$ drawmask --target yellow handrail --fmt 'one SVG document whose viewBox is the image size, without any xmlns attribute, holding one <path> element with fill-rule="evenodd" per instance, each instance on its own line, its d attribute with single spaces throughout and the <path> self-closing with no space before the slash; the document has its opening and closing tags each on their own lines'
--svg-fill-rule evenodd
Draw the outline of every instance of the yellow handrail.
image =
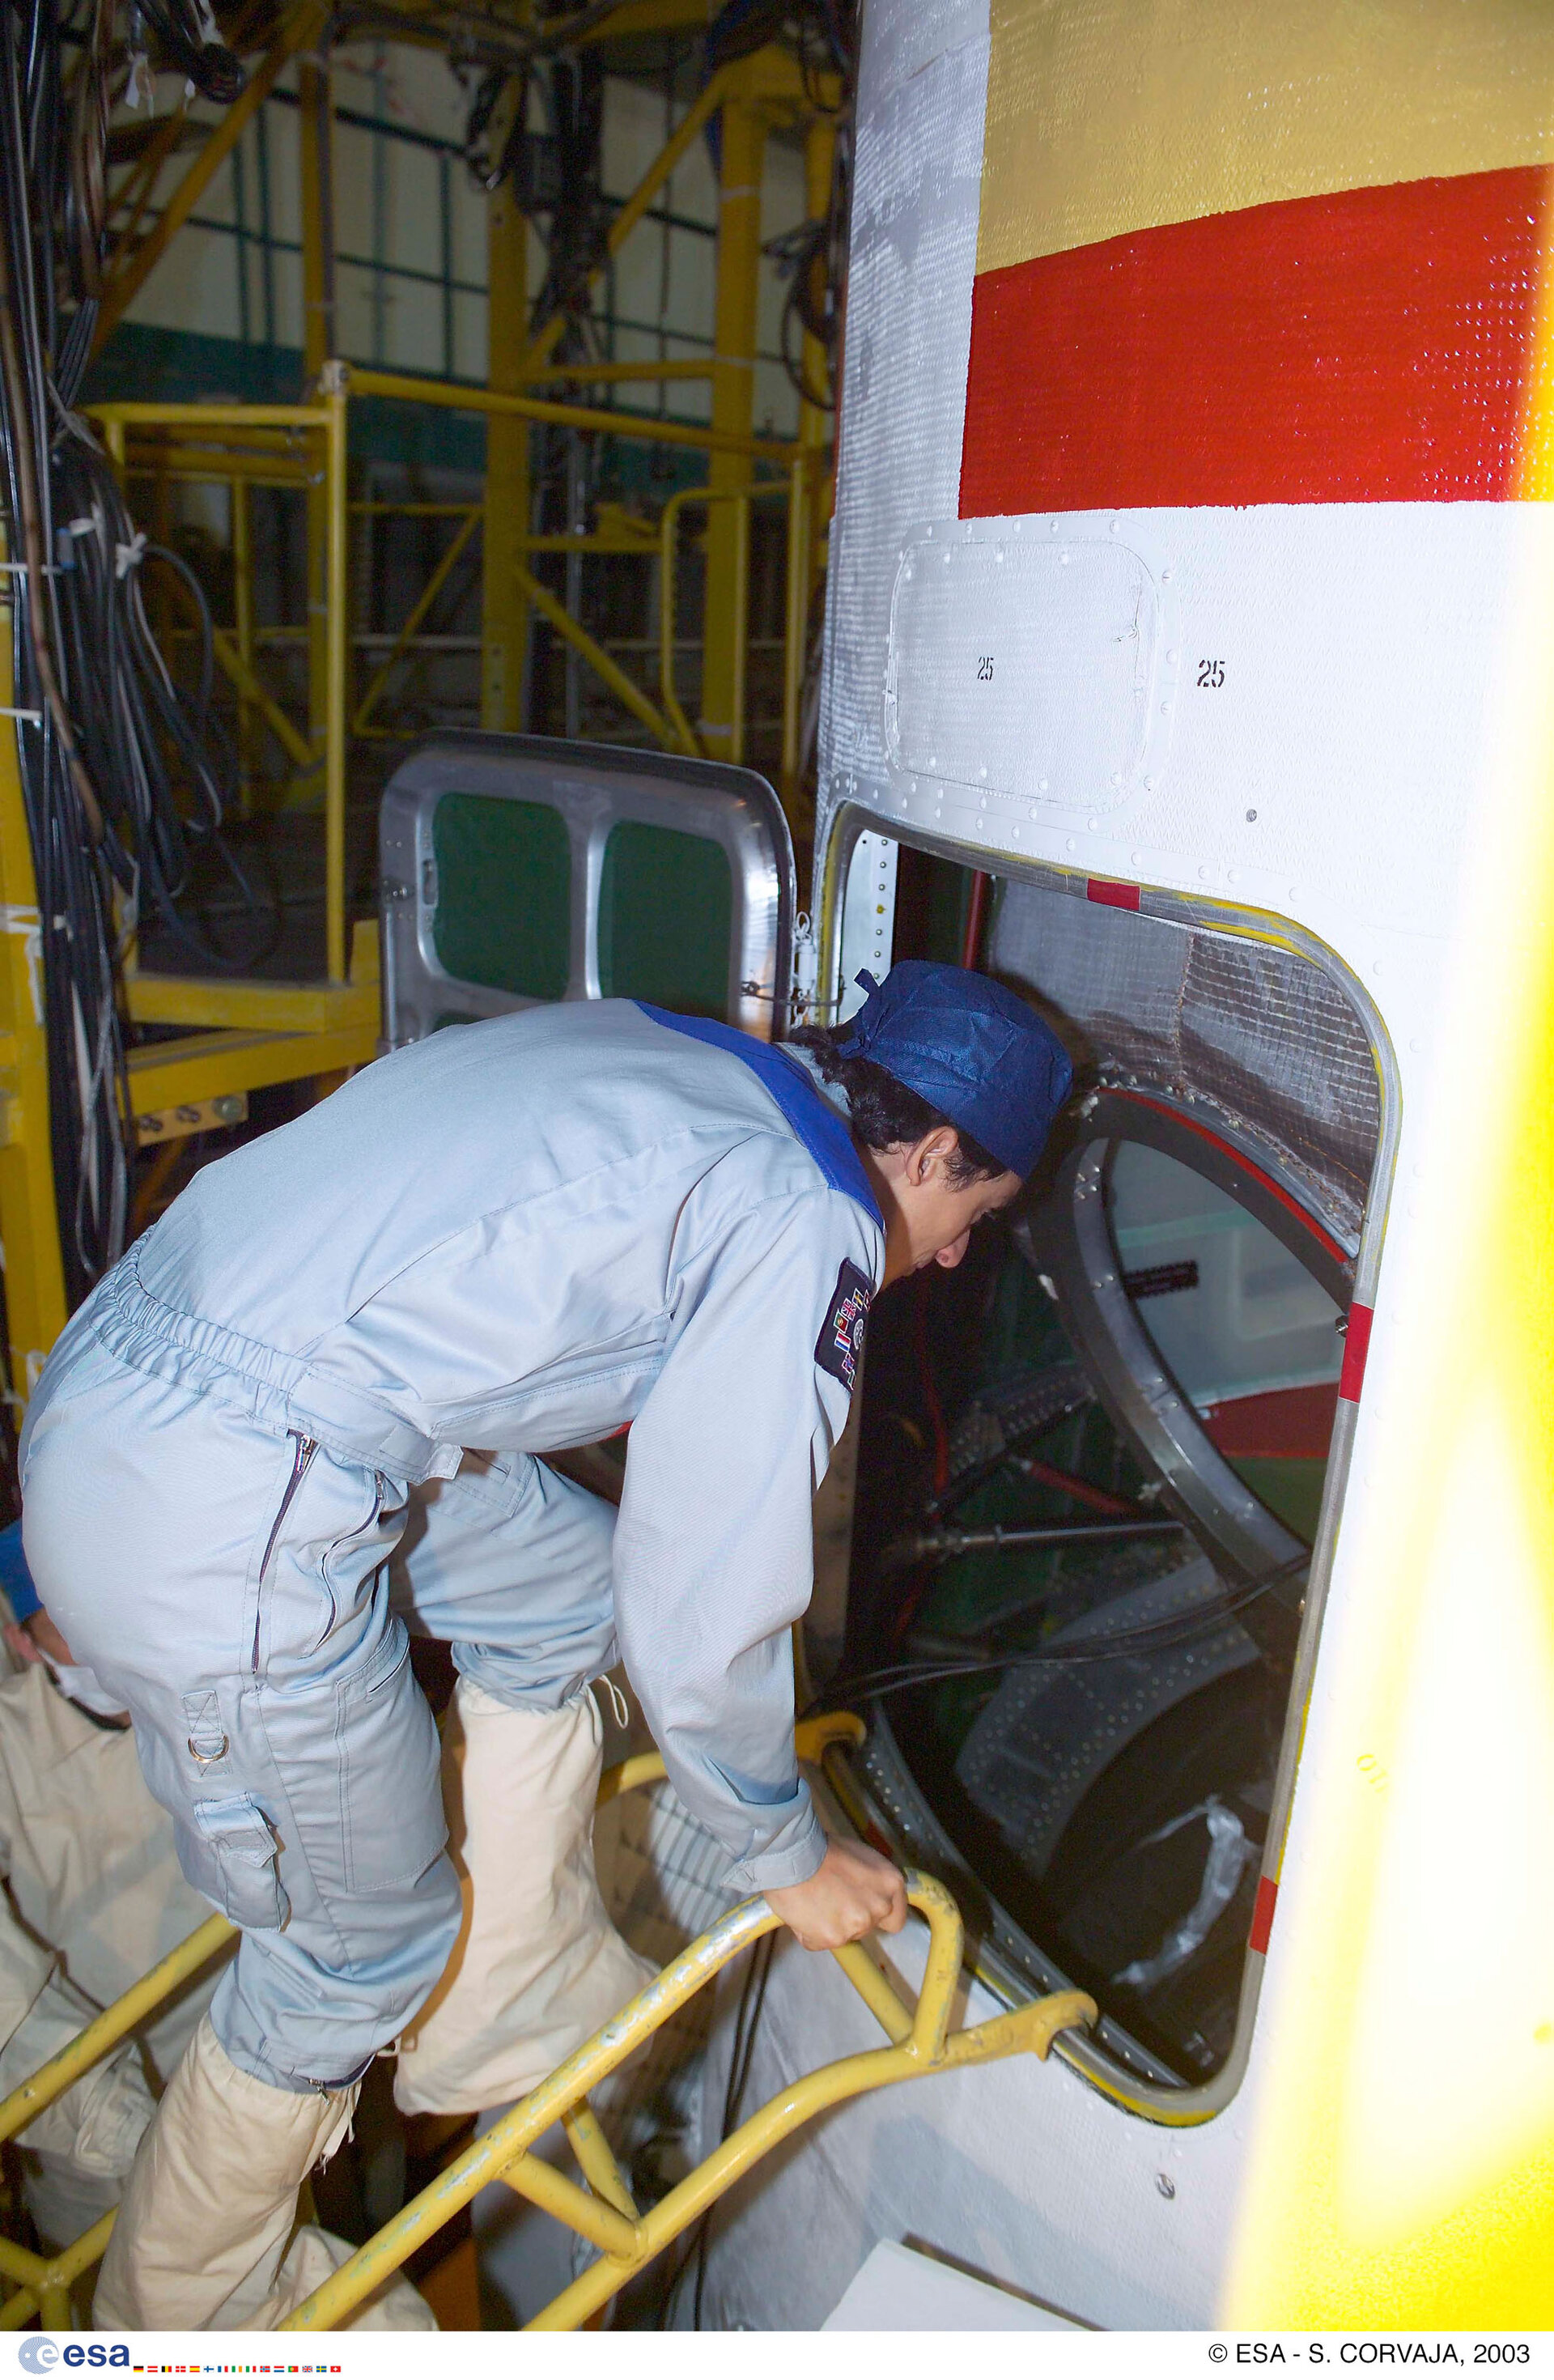
<svg viewBox="0 0 1554 2380">
<path fill-rule="evenodd" d="M 213 1914 L 0 2103 L 0 2143 L 13 2138 L 126 2037 L 140 2022 L 224 1948 L 235 1942 L 237 1930 L 223 1916 Z M 17 2327 L 40 2313 L 45 2329 L 69 2327 L 68 2284 L 103 2254 L 115 2217 L 111 2211 L 87 2232 L 52 2257 L 41 2256 L 0 2236 L 0 2275 L 21 2285 L 0 2308 L 0 2330 Z M 590 2110 L 573 2109 L 566 2120 L 581 2164 L 592 2185 L 623 2212 L 625 2186 Z M 864 1725 L 854 1713 L 841 1712 L 800 1722 L 795 1732 L 799 1758 L 818 1762 L 832 1745 L 862 1741 Z M 666 1775 L 662 1755 L 636 1755 L 602 1773 L 597 1798 L 598 1806 Z"/>
<path fill-rule="evenodd" d="M 0 2143 L 11 2139 L 65 2092 L 234 1936 L 237 1930 L 225 1916 L 212 1915 L 0 2103 Z"/>
<path fill-rule="evenodd" d="M 842 1968 L 888 2034 L 888 2046 L 834 2061 L 784 2089 L 735 2131 L 644 2216 L 619 2204 L 625 2186 L 601 2188 L 596 2162 L 591 2196 L 529 2155 L 533 2142 L 557 2120 L 592 2125 L 587 2095 L 736 1956 L 782 1923 L 762 1897 L 742 1902 L 669 1965 L 631 2002 L 451 2165 L 279 2326 L 285 2330 L 329 2330 L 376 2289 L 487 2184 L 497 2180 L 567 2222 L 601 2249 L 601 2257 L 527 2325 L 533 2329 L 575 2329 L 599 2310 L 751 2168 L 815 2115 L 839 2103 L 899 2080 L 1029 2051 L 1044 2058 L 1059 2031 L 1096 2022 L 1096 2004 L 1082 1992 L 1060 1992 L 977 2028 L 949 2033 L 950 2009 L 962 1967 L 963 1930 L 955 1902 L 937 1880 L 909 1870 L 907 1898 L 927 1919 L 930 1937 L 925 1973 L 915 2009 L 909 2011 L 877 1969 L 860 1985 L 861 1949 L 841 1955 Z"/>
<path fill-rule="evenodd" d="M 479 386 L 353 365 L 346 368 L 352 395 L 370 395 L 456 409 L 526 419 L 584 431 L 616 434 L 633 440 L 788 462 L 795 450 L 794 442 L 720 431 L 708 425 L 688 423 L 633 411 L 580 406 L 495 391 Z"/>
<path fill-rule="evenodd" d="M 783 775 L 790 798 L 796 782 L 813 500 L 812 454 L 789 441 L 740 437 L 696 425 L 334 363 L 324 366 L 315 399 L 293 406 L 145 400 L 105 402 L 90 407 L 122 473 L 127 466 L 127 433 L 157 430 L 213 442 L 210 448 L 185 448 L 201 475 L 234 482 L 269 480 L 277 469 L 322 480 L 330 595 L 325 644 L 323 771 L 327 969 L 331 981 L 343 982 L 346 970 L 345 809 L 348 734 L 364 735 L 387 682 L 473 531 L 480 508 L 471 507 L 395 643 L 353 710 L 349 699 L 348 528 L 351 511 L 433 508 L 351 505 L 346 477 L 346 412 L 351 396 L 377 395 L 451 409 L 555 422 L 584 431 L 780 463 L 784 476 L 741 488 L 681 491 L 663 507 L 658 540 L 661 577 L 660 710 L 527 566 L 519 565 L 522 593 L 663 747 L 697 757 L 703 749 L 674 687 L 674 570 L 679 514 L 686 503 L 731 502 L 735 505 L 735 602 L 741 628 L 735 637 L 732 759 L 743 759 L 750 503 L 773 494 L 789 498 L 788 588 L 783 709 Z M 214 654 L 246 705 L 259 710 L 300 773 L 310 774 L 321 759 L 261 683 L 241 639 L 217 630 Z M 528 536 L 521 542 L 529 552 L 582 540 Z M 178 473 L 176 452 L 165 458 Z"/>
<path fill-rule="evenodd" d="M 896 2081 L 1030 2051 L 1043 2059 L 1060 2031 L 1096 2022 L 1096 2004 L 1083 1992 L 1056 1993 L 974 2028 L 949 2032 L 950 2010 L 962 1968 L 963 1931 L 954 1900 L 934 1878 L 908 1871 L 907 1896 L 929 1925 L 929 1953 L 916 2007 L 909 2010 L 860 1943 L 835 1952 L 837 1962 L 886 2034 L 888 2046 L 835 2061 L 789 2086 L 738 2129 L 648 2214 L 640 2216 L 588 2099 L 590 2092 L 739 1953 L 781 1924 L 764 1899 L 750 1899 L 729 1912 L 421 2192 L 279 2327 L 328 2330 L 374 2291 L 490 2181 L 500 2180 L 599 2246 L 601 2258 L 528 2325 L 540 2330 L 577 2328 L 771 2149 L 824 2109 Z M 171 1992 L 235 1936 L 226 1919 L 214 1915 L 0 2105 L 0 2141 L 13 2137 L 91 2067 Z M 69 2285 L 103 2254 L 115 2220 L 112 2212 L 51 2259 L 0 2238 L 0 2273 L 19 2285 L 0 2309 L 0 2329 L 16 2328 L 38 2313 L 48 2330 L 70 2325 Z M 801 1757 L 817 1760 L 834 1743 L 857 1741 L 862 1723 L 845 1712 L 807 1723 L 797 1731 Z M 529 2154 L 534 2140 L 560 2119 L 589 2186 L 586 2190 Z M 664 1774 L 662 1757 L 651 1753 L 622 1763 L 601 1779 L 600 1803 Z"/>
<path fill-rule="evenodd" d="M 790 497 L 788 521 L 783 662 L 782 791 L 786 802 L 795 803 L 799 790 L 801 727 L 813 548 L 814 471 L 819 456 L 816 448 L 800 448 L 790 467 Z"/>
<path fill-rule="evenodd" d="M 148 2015 L 236 1937 L 237 1930 L 224 1916 L 212 1915 L 0 2103 L 0 2143 L 13 2138 L 109 2052 Z M 17 2328 L 39 2313 L 45 2330 L 70 2327 L 69 2284 L 103 2254 L 115 2219 L 111 2209 L 91 2229 L 51 2258 L 38 2255 L 0 2236 L 0 2273 L 21 2285 L 0 2307 L 0 2330 Z"/>
</svg>

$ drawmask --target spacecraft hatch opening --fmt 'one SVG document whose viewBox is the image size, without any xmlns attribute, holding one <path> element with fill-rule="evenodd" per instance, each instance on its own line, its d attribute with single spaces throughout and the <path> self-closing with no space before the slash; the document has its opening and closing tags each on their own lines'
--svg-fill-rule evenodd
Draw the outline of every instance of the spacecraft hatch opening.
<svg viewBox="0 0 1554 2380">
<path fill-rule="evenodd" d="M 1335 1411 L 1376 1084 L 1307 959 L 1260 953 L 1233 978 L 1204 934 L 1095 909 L 1030 883 L 998 886 L 985 965 L 1041 1000 L 1070 1042 L 1088 1086 L 1014 1219 L 980 1232 L 960 1271 L 924 1277 L 876 1308 L 864 1390 L 848 1607 L 839 1667 L 871 1720 L 859 1773 L 873 1820 L 906 1852 L 937 1865 L 970 1912 L 985 1973 L 1026 1987 L 1074 1981 L 1099 1998 L 1107 2055 L 1154 2086 L 1201 2087 L 1224 2070 L 1236 2038 L 1255 1896 L 1271 1824 L 1282 1824 L 1276 1785 Z M 937 956 L 956 928 L 956 868 L 900 845 L 895 953 Z M 1147 1038 L 1160 1014 L 1194 1028 L 1168 1048 Z"/>
</svg>

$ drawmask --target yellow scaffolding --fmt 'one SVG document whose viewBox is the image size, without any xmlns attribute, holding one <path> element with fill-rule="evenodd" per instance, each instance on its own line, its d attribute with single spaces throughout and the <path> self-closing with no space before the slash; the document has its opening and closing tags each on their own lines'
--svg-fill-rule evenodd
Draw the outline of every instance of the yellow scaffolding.
<svg viewBox="0 0 1554 2380">
<path fill-rule="evenodd" d="M 828 191 L 837 79 L 804 77 L 795 59 L 772 44 L 714 73 L 614 217 L 594 278 L 602 276 L 714 115 L 724 115 L 715 346 L 707 360 L 555 360 L 563 316 L 528 332 L 526 225 L 504 186 L 491 200 L 491 388 L 468 388 L 403 373 L 347 369 L 328 358 L 333 340 L 332 99 L 316 44 L 327 14 L 320 0 L 290 0 L 237 102 L 220 116 L 164 200 L 153 205 L 159 177 L 188 126 L 181 111 L 168 116 L 119 195 L 121 222 L 95 332 L 99 346 L 153 271 L 281 74 L 295 66 L 301 84 L 305 314 L 312 397 L 300 405 L 119 403 L 92 407 L 122 480 L 149 474 L 159 512 L 174 480 L 224 483 L 230 493 L 235 616 L 212 631 L 213 660 L 236 693 L 240 808 L 252 810 L 260 740 L 268 733 L 290 765 L 285 788 L 322 801 L 327 979 L 295 983 L 161 977 L 128 962 L 126 1003 L 134 1023 L 186 1029 L 131 1051 L 127 1065 L 136 1136 L 142 1147 L 240 1117 L 250 1091 L 291 1080 L 335 1080 L 375 1055 L 380 1023 L 376 926 L 348 919 L 345 871 L 349 739 L 384 737 L 382 698 L 478 528 L 482 554 L 481 716 L 487 726 L 518 726 L 528 615 L 537 610 L 655 742 L 671 751 L 745 756 L 751 503 L 786 492 L 788 507 L 780 780 L 783 799 L 798 821 L 806 634 L 828 504 L 827 420 L 806 404 L 797 443 L 751 436 L 760 155 L 773 128 L 806 140 L 807 195 L 818 211 Z M 8 743 L 0 759 L 0 911 L 9 954 L 0 972 L 0 1238 L 5 1245 L 13 1401 L 22 1406 L 67 1314 L 53 1193 L 38 925 L 20 785 Z M 489 432 L 486 502 L 472 507 L 363 687 L 352 687 L 350 518 L 441 507 L 351 504 L 346 479 L 346 407 L 353 394 L 480 413 Z M 693 726 L 674 687 L 674 529 L 687 499 L 675 500 L 658 525 L 620 518 L 590 534 L 535 535 L 528 521 L 528 431 L 533 423 L 708 453 L 707 577 L 702 632 L 702 720 Z M 538 552 L 654 552 L 661 565 L 659 702 L 535 575 Z M 298 489 L 308 506 L 308 615 L 297 629 L 258 626 L 252 589 L 251 492 L 263 486 Z M 706 426 L 540 395 L 548 383 L 615 385 L 710 382 L 712 417 Z M 297 712 L 266 679 L 263 652 L 292 640 L 307 647 L 307 707 Z M 700 0 L 633 0 L 626 20 L 700 21 Z M 511 116 L 522 95 L 516 73 L 499 104 Z M 180 585 L 159 601 L 194 609 Z"/>
<path fill-rule="evenodd" d="M 461 387 L 405 374 L 326 363 L 314 401 L 292 406 L 121 401 L 91 408 L 121 476 L 224 482 L 231 490 L 235 561 L 249 556 L 247 498 L 256 484 L 305 488 L 324 529 L 322 792 L 327 979 L 320 984 L 164 976 L 127 962 L 125 999 L 134 1023 L 185 1030 L 130 1050 L 127 1075 L 141 1145 L 239 1117 L 249 1092 L 273 1085 L 343 1075 L 375 1056 L 380 1025 L 376 923 L 348 920 L 345 867 L 348 740 L 369 735 L 384 690 L 478 526 L 490 530 L 492 505 L 350 504 L 347 409 L 352 396 L 384 396 L 481 415 L 517 430 L 535 420 L 696 451 L 779 476 L 680 492 L 664 506 L 658 530 L 624 517 L 587 537 L 503 533 L 501 577 L 518 601 L 540 612 L 663 749 L 696 755 L 710 747 L 686 717 L 674 682 L 678 521 L 686 504 L 708 506 L 710 562 L 716 562 L 714 523 L 727 516 L 735 577 L 722 596 L 709 567 L 705 650 L 711 651 L 715 597 L 734 710 L 727 756 L 744 758 L 750 504 L 785 497 L 788 511 L 781 776 L 785 797 L 797 795 L 806 626 L 826 477 L 819 449 L 521 392 Z M 0 900 L 9 960 L 0 971 L 0 1233 L 6 1250 L 12 1378 L 22 1404 L 67 1315 L 53 1203 L 35 892 L 14 753 L 0 795 Z M 460 518 L 455 536 L 356 703 L 352 704 L 349 526 L 352 513 L 437 510 Z M 535 552 L 576 550 L 656 554 L 660 577 L 659 706 L 529 567 Z M 239 698 L 239 750 L 247 766 L 256 722 L 263 722 L 298 769 L 315 769 L 315 748 L 261 676 L 260 648 L 278 632 L 257 629 L 250 587 L 237 589 L 234 626 L 214 631 L 214 656 Z M 503 686 L 511 688 L 512 637 L 503 634 Z"/>
<path fill-rule="evenodd" d="M 928 1922 L 929 1939 L 922 1987 L 910 2009 L 861 1943 L 832 1954 L 887 2038 L 884 2046 L 832 2062 L 789 2085 L 741 2126 L 645 2215 L 639 2214 L 588 2095 L 735 1958 L 782 1923 L 760 1896 L 737 1905 L 662 1972 L 646 1988 L 446 2168 L 281 2325 L 282 2330 L 330 2330 L 373 2293 L 492 2181 L 500 2181 L 566 2224 L 601 2251 L 600 2258 L 527 2325 L 534 2330 L 578 2329 L 759 2161 L 819 2112 L 887 2084 L 1028 2052 L 1044 2059 L 1060 2032 L 1097 2022 L 1096 2003 L 1076 1990 L 1051 1994 L 974 2027 L 951 2031 L 949 2015 L 963 1967 L 964 1929 L 953 1899 L 935 1878 L 908 1871 L 907 1898 Z M 226 1919 L 214 1915 L 0 2104 L 0 2143 L 15 2137 L 234 1937 Z M 0 2238 L 0 2275 L 17 2285 L 0 2309 L 0 2329 L 16 2328 L 36 2316 L 44 2330 L 70 2327 L 70 2286 L 102 2256 L 114 2224 L 112 2212 L 51 2259 Z M 800 1758 L 813 1762 L 865 1732 L 856 1714 L 841 1712 L 800 1723 L 795 1733 Z M 664 1776 L 662 1758 L 650 1753 L 625 1761 L 601 1779 L 599 1804 Z M 586 2190 L 530 2154 L 534 2142 L 559 2119 L 585 2179 Z"/>
</svg>

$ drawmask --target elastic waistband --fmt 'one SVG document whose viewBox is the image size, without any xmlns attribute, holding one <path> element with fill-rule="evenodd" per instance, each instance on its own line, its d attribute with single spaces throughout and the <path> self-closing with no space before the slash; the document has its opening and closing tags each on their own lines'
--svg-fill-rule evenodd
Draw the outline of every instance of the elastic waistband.
<svg viewBox="0 0 1554 2380">
<path fill-rule="evenodd" d="M 319 1374 L 305 1358 L 285 1354 L 225 1326 L 168 1306 L 146 1289 L 138 1273 L 138 1252 L 132 1249 L 100 1284 L 91 1303 L 90 1326 L 107 1352 L 141 1372 L 210 1395 L 256 1426 L 277 1435 L 297 1432 L 346 1460 L 412 1482 L 454 1475 L 463 1452 L 417 1429 L 369 1391 Z"/>
</svg>

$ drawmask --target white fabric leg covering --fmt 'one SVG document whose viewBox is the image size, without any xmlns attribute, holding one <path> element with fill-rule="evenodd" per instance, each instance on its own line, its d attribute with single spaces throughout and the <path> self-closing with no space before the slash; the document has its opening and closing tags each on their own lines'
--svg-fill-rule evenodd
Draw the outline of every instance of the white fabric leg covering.
<svg viewBox="0 0 1554 2380">
<path fill-rule="evenodd" d="M 299 2183 L 346 2133 L 358 2088 L 296 2095 L 257 2080 L 233 2064 L 206 2017 L 201 2021 L 140 2143 L 103 2262 L 94 2301 L 93 2325 L 103 2330 L 247 2328 L 261 2315 L 278 2320 L 271 2303 L 295 2221 Z"/>
<path fill-rule="evenodd" d="M 452 1853 L 461 1872 L 465 1912 L 461 1931 L 443 1976 L 400 2046 L 395 2099 L 404 2113 L 475 2112 L 519 2098 L 637 1993 L 657 1971 L 629 1949 L 609 1919 L 595 1876 L 591 1838 L 603 1730 L 592 1694 L 552 1714 L 510 1706 L 463 1679 L 444 1735 L 443 1784 Z"/>
<path fill-rule="evenodd" d="M 298 2228 L 286 2252 L 271 2295 L 254 2313 L 234 2326 L 257 2331 L 273 2330 L 356 2252 L 348 2243 L 321 2227 L 306 2225 Z M 385 2283 L 334 2327 L 353 2331 L 436 2331 L 439 2325 L 430 2305 L 402 2276 Z"/>
</svg>

